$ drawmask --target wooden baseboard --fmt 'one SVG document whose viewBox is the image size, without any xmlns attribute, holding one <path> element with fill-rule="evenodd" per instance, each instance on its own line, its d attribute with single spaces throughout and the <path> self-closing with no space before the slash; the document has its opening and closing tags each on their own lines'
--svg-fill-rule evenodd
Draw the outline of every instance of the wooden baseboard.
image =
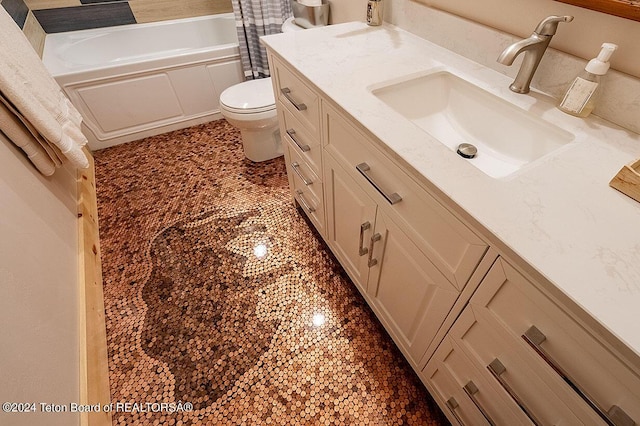
<svg viewBox="0 0 640 426">
<path fill-rule="evenodd" d="M 94 161 L 92 156 L 85 147 L 85 152 L 90 162 L 90 168 L 78 171 L 78 223 L 79 245 L 79 294 L 80 356 L 80 403 L 91 405 L 100 404 L 100 408 L 110 403 L 109 377 L 102 274 L 100 253 Z M 107 426 L 112 424 L 112 414 L 101 409 L 97 412 L 81 413 L 81 426 Z"/>
</svg>

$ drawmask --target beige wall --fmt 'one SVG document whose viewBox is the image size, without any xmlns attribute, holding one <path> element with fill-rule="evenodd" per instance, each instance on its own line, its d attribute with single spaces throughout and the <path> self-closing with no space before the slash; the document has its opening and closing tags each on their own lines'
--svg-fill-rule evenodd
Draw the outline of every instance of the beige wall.
<svg viewBox="0 0 640 426">
<path fill-rule="evenodd" d="M 574 22 L 560 25 L 558 32 L 552 41 L 551 46 L 561 51 L 586 59 L 590 59 L 597 54 L 603 41 L 617 43 L 620 47 L 611 60 L 612 68 L 640 78 L 640 22 L 613 16 L 549 0 L 423 0 L 422 3 L 518 36 L 525 37 L 529 36 L 539 21 L 549 15 L 574 15 Z M 331 0 L 332 22 L 336 23 L 354 20 L 364 20 L 367 0 Z M 401 0 L 383 0 L 395 3 Z"/>
<path fill-rule="evenodd" d="M 40 411 L 39 402 L 65 404 L 79 401 L 79 363 L 77 293 L 78 281 L 78 248 L 75 174 L 65 169 L 59 170 L 50 178 L 42 177 L 16 147 L 0 133 L 0 325 L 0 402 L 36 402 Z M 74 414 L 7 414 L 0 411 L 0 424 L 13 426 L 42 424 L 51 425 L 78 425 L 79 417 Z"/>
</svg>

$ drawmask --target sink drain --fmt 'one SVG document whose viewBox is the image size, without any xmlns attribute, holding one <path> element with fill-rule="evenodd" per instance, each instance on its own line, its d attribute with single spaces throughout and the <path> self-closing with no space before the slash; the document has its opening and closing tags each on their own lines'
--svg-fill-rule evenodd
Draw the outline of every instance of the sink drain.
<svg viewBox="0 0 640 426">
<path fill-rule="evenodd" d="M 464 158 L 469 159 L 470 159 L 474 158 L 477 154 L 477 149 L 474 145 L 467 143 L 463 143 L 459 145 L 457 149 L 457 153 Z"/>
</svg>

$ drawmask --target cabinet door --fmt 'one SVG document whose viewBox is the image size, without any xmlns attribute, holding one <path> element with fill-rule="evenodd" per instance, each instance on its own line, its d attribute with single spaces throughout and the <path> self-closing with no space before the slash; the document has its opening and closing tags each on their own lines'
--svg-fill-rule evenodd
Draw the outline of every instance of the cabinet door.
<svg viewBox="0 0 640 426">
<path fill-rule="evenodd" d="M 382 210 L 378 209 L 376 220 L 375 232 L 371 238 L 378 239 L 373 245 L 372 262 L 367 290 L 371 299 L 378 309 L 392 336 L 408 357 L 416 364 L 424 353 L 459 295 L 458 291 L 417 247 L 409 238 Z"/>
<path fill-rule="evenodd" d="M 325 191 L 325 201 L 327 216 L 327 242 L 342 265 L 347 271 L 362 293 L 366 290 L 369 271 L 367 264 L 368 252 L 367 242 L 369 242 L 375 225 L 376 205 L 372 200 L 355 182 L 330 155 L 325 155 L 324 161 Z"/>
</svg>

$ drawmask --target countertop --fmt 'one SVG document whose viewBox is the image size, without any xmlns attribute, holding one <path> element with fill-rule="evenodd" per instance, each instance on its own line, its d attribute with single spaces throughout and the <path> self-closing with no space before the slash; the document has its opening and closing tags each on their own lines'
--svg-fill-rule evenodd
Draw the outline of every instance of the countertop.
<svg viewBox="0 0 640 426">
<path fill-rule="evenodd" d="M 416 175 L 435 187 L 559 290 L 579 306 L 639 357 L 640 345 L 640 204 L 609 186 L 609 182 L 622 166 L 640 157 L 640 136 L 594 116 L 584 119 L 569 116 L 555 108 L 552 99 L 536 91 L 522 96 L 507 89 L 512 79 L 394 26 L 369 27 L 363 21 L 336 25 L 263 37 L 262 42 L 304 75 L 325 95 L 350 114 Z M 371 88 L 408 75 L 424 73 L 436 67 L 442 67 L 456 75 L 574 134 L 575 138 L 572 143 L 505 178 L 495 179 L 486 175 L 398 114 L 371 93 Z"/>
</svg>

